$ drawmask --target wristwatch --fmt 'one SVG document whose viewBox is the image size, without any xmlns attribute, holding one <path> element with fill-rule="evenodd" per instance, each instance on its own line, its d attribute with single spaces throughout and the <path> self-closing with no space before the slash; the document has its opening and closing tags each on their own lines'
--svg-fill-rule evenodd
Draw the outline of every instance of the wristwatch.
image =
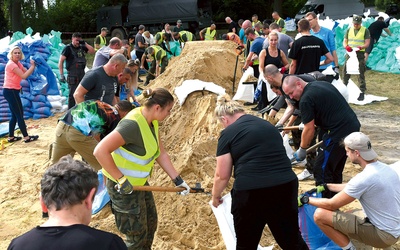
<svg viewBox="0 0 400 250">
<path fill-rule="evenodd" d="M 305 195 L 300 198 L 302 199 L 300 199 L 302 204 L 308 204 L 309 202 L 309 196 Z"/>
</svg>

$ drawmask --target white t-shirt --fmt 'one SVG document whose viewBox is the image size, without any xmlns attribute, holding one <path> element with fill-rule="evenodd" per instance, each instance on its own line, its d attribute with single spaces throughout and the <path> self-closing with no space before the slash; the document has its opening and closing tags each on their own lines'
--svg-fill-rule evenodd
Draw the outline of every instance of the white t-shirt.
<svg viewBox="0 0 400 250">
<path fill-rule="evenodd" d="M 382 162 L 377 161 L 366 166 L 364 170 L 351 179 L 344 189 L 344 192 L 350 196 L 359 200 L 365 213 L 373 225 L 379 229 L 391 234 L 396 238 L 400 236 L 400 180 L 399 176 L 395 170 Z"/>
</svg>

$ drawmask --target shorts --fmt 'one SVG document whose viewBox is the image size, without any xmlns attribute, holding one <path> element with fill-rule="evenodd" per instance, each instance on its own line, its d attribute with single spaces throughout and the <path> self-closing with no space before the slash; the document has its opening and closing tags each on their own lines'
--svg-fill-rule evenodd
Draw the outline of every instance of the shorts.
<svg viewBox="0 0 400 250">
<path fill-rule="evenodd" d="M 385 248 L 390 246 L 396 243 L 398 239 L 386 232 L 379 229 L 369 222 L 368 218 L 362 218 L 355 215 L 355 214 L 337 211 L 333 213 L 333 225 L 335 229 L 345 234 L 351 238 L 368 245 L 378 248 Z"/>
</svg>

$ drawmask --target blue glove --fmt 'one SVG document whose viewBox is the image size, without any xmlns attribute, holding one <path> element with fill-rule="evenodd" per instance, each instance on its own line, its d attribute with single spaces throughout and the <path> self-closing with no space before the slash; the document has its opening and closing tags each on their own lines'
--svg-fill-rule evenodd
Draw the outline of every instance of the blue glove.
<svg viewBox="0 0 400 250">
<path fill-rule="evenodd" d="M 306 149 L 304 149 L 300 147 L 293 155 L 297 162 L 299 162 L 303 161 L 306 157 Z"/>
</svg>

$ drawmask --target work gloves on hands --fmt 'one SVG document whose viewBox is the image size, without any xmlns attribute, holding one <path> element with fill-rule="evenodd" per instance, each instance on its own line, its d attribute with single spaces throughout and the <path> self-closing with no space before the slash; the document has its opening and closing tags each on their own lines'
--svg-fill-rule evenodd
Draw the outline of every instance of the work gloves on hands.
<svg viewBox="0 0 400 250">
<path fill-rule="evenodd" d="M 348 45 L 345 47 L 346 51 L 351 52 L 354 50 Z"/>
<path fill-rule="evenodd" d="M 302 161 L 306 158 L 306 153 L 307 155 L 306 149 L 300 147 L 293 155 L 293 156 L 297 162 L 301 162 Z"/>
<path fill-rule="evenodd" d="M 283 67 L 279 69 L 281 74 L 284 74 L 285 73 L 287 69 L 284 67 Z"/>
<path fill-rule="evenodd" d="M 178 187 L 182 187 L 186 189 L 187 190 L 184 190 L 180 192 L 177 193 L 184 196 L 188 194 L 189 194 L 191 189 L 187 184 L 180 176 L 179 174 L 175 179 L 173 179 L 174 184 Z"/>
<path fill-rule="evenodd" d="M 283 131 L 283 124 L 277 123 L 275 126 L 280 132 Z"/>
<path fill-rule="evenodd" d="M 124 195 L 127 194 L 131 194 L 133 191 L 133 187 L 125 176 L 123 176 L 117 180 L 117 184 L 114 187 L 119 193 Z"/>
<path fill-rule="evenodd" d="M 66 81 L 65 77 L 62 73 L 62 75 L 60 75 L 60 82 L 65 83 Z"/>
<path fill-rule="evenodd" d="M 299 195 L 298 198 L 298 207 L 302 207 L 304 204 L 308 204 L 309 200 L 309 196 L 302 194 L 303 195 Z"/>
</svg>

